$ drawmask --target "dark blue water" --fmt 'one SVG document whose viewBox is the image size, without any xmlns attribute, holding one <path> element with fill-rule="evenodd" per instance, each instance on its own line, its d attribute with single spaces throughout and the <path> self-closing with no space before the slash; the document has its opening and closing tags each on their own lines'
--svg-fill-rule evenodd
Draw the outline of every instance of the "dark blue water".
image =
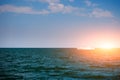
<svg viewBox="0 0 120 80">
<path fill-rule="evenodd" d="M 120 55 L 116 57 L 112 58 L 112 56 L 107 56 L 107 58 L 104 56 L 95 54 L 81 53 L 76 49 L 55 49 L 45 48 L 47 49 L 40 48 L 42 49 L 34 48 L 13 48 L 9 49 L 5 48 L 1 48 L 0 51 L 0 80 L 41 80 L 120 80 Z"/>
</svg>

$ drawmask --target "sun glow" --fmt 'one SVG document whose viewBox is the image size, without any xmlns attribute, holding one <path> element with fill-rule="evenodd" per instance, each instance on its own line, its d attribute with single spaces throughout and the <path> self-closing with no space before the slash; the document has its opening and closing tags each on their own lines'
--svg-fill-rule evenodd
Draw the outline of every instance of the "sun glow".
<svg viewBox="0 0 120 80">
<path fill-rule="evenodd" d="M 114 45 L 111 43 L 105 43 L 101 45 L 100 44 L 100 48 L 106 49 L 110 49 L 114 48 Z"/>
</svg>

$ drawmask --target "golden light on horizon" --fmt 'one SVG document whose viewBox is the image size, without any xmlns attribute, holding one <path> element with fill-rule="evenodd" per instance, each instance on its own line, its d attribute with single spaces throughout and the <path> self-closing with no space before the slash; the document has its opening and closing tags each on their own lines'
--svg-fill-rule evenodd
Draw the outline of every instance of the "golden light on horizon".
<svg viewBox="0 0 120 80">
<path fill-rule="evenodd" d="M 116 46 L 112 43 L 104 43 L 100 45 L 99 48 L 108 49 L 116 48 L 114 47 Z"/>
<path fill-rule="evenodd" d="M 115 45 L 116 44 L 110 43 L 102 43 L 98 45 L 95 46 L 97 47 L 77 47 L 78 49 L 82 49 L 91 50 L 97 48 L 105 49 L 109 49 L 116 48 Z"/>
</svg>

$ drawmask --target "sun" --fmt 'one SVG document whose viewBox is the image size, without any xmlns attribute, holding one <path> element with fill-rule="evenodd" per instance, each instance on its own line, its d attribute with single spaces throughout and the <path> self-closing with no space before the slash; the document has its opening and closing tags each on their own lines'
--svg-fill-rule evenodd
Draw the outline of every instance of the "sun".
<svg viewBox="0 0 120 80">
<path fill-rule="evenodd" d="M 100 45 L 100 48 L 106 49 L 110 49 L 114 48 L 114 45 L 111 43 L 104 43 Z"/>
</svg>

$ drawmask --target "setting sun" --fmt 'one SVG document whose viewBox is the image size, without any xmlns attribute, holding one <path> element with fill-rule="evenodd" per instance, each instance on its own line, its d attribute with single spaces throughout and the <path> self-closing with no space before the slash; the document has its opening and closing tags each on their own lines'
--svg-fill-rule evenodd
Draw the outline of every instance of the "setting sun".
<svg viewBox="0 0 120 80">
<path fill-rule="evenodd" d="M 99 48 L 108 49 L 114 48 L 114 45 L 110 43 L 105 43 L 99 46 L 101 47 Z"/>
</svg>

